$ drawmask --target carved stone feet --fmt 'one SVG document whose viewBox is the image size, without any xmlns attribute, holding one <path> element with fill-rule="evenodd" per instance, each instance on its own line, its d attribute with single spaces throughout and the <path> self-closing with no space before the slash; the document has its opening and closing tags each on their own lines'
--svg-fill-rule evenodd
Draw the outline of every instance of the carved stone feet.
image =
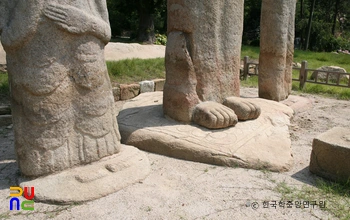
<svg viewBox="0 0 350 220">
<path fill-rule="evenodd" d="M 214 129 L 225 128 L 230 126 L 234 126 L 238 121 L 237 117 L 234 111 L 227 107 L 221 104 L 214 102 L 201 102 L 203 103 L 198 104 L 195 109 L 193 115 L 193 122 L 194 122 L 199 125 L 203 126 L 210 129 Z"/>
<path fill-rule="evenodd" d="M 249 102 L 242 98 L 238 97 L 229 97 L 225 99 L 223 105 L 227 106 L 228 107 L 234 111 L 238 118 L 238 119 L 243 121 L 245 120 L 249 120 L 258 118 L 261 112 L 261 111 L 260 107 L 255 104 L 251 102 Z"/>
<path fill-rule="evenodd" d="M 233 126 L 237 124 L 238 120 L 249 120 L 258 118 L 261 112 L 260 107 L 255 104 L 251 102 L 245 101 L 244 99 L 237 97 L 229 97 L 225 99 L 223 104 L 218 103 L 209 101 L 198 104 L 194 110 L 193 115 L 193 122 L 204 127 L 211 129 L 218 129 Z"/>
</svg>

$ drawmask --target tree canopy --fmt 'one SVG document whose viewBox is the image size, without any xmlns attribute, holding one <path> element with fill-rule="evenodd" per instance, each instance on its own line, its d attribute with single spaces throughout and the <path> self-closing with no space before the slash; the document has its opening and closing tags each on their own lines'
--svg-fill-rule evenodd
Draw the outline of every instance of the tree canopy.
<svg viewBox="0 0 350 220">
<path fill-rule="evenodd" d="M 112 35 L 116 36 L 117 35 L 129 34 L 133 38 L 137 39 L 137 41 L 152 43 L 154 42 L 155 34 L 156 32 L 165 33 L 166 31 L 166 0 L 107 0 L 108 7 L 112 31 Z"/>
<path fill-rule="evenodd" d="M 308 27 L 311 13 L 312 15 L 308 49 L 315 51 L 332 51 L 338 49 L 350 49 L 350 0 L 300 0 L 297 2 L 296 15 L 296 20 L 295 37 L 300 39 L 301 43 L 301 48 L 305 48 L 307 37 L 308 39 Z M 156 33 L 166 34 L 166 0 L 107 0 L 108 5 L 113 36 L 129 35 L 132 38 L 140 42 L 154 43 Z M 243 44 L 258 46 L 260 38 L 260 20 L 261 0 L 245 0 L 244 23 Z M 312 12 L 312 3 L 315 2 L 313 13 Z"/>
</svg>

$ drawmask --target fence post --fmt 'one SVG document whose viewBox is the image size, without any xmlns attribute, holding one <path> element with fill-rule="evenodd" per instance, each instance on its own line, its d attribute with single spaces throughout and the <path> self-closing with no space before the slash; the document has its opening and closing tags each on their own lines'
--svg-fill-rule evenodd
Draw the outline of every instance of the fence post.
<svg viewBox="0 0 350 220">
<path fill-rule="evenodd" d="M 244 64 L 243 79 L 246 80 L 247 80 L 247 78 L 249 70 L 248 64 L 249 58 L 249 56 L 245 56 L 244 59 Z"/>
<path fill-rule="evenodd" d="M 307 61 L 303 60 L 305 61 L 302 61 L 301 67 L 299 75 L 300 85 L 300 89 L 303 89 L 306 81 L 307 79 Z"/>
</svg>

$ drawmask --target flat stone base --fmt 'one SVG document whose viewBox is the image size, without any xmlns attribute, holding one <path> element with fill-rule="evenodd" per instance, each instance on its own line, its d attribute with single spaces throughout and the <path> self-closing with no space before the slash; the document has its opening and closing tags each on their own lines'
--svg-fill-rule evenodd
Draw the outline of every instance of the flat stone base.
<svg viewBox="0 0 350 220">
<path fill-rule="evenodd" d="M 298 113 L 307 111 L 308 109 L 312 108 L 313 105 L 312 100 L 309 99 L 304 97 L 292 95 L 290 95 L 287 97 L 289 98 L 279 102 L 288 106 L 294 110 L 294 113 Z"/>
<path fill-rule="evenodd" d="M 35 201 L 68 204 L 78 202 L 82 202 L 97 199 L 113 193 L 127 186 L 146 178 L 150 171 L 150 167 L 148 159 L 145 154 L 136 148 L 131 146 L 122 145 L 121 152 L 115 155 L 109 156 L 91 164 L 77 167 L 55 174 L 31 180 L 21 179 L 19 181 L 21 187 L 28 186 L 35 186 Z"/>
<path fill-rule="evenodd" d="M 260 117 L 255 120 L 240 122 L 234 127 L 224 129 L 210 130 L 193 124 L 189 125 L 179 123 L 173 120 L 164 117 L 162 107 L 162 92 L 156 92 L 152 93 L 144 93 L 133 99 L 125 104 L 118 117 L 119 128 L 122 136 L 122 143 L 129 144 L 144 150 L 177 158 L 193 161 L 233 167 L 237 166 L 256 169 L 267 169 L 273 171 L 286 171 L 290 169 L 293 163 L 291 151 L 291 141 L 288 126 L 290 122 L 290 118 L 293 114 L 293 110 L 285 105 L 272 101 L 256 98 L 246 98 L 261 107 L 262 112 Z"/>
<path fill-rule="evenodd" d="M 350 181 L 350 129 L 348 128 L 334 127 L 326 132 L 321 134 L 313 140 L 313 144 L 312 149 L 309 168 L 311 172 L 323 177 L 334 181 L 345 182 Z"/>
</svg>

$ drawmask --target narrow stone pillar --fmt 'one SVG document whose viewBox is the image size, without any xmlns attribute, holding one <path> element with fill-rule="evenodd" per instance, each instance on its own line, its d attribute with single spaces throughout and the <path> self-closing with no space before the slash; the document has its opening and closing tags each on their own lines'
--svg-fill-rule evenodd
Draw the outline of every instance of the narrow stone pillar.
<svg viewBox="0 0 350 220">
<path fill-rule="evenodd" d="M 260 47 L 259 70 L 259 97 L 272 100 L 279 101 L 286 99 L 291 92 L 292 84 L 292 66 L 294 51 L 294 25 L 296 0 L 287 1 L 281 0 L 263 0 L 262 3 Z"/>
</svg>

